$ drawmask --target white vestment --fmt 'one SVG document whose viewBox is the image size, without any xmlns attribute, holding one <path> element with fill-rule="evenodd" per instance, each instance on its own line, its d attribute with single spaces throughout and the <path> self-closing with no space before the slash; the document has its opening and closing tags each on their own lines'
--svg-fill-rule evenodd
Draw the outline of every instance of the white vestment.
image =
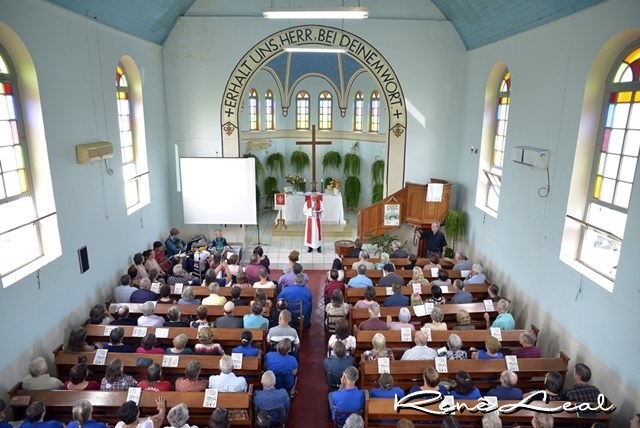
<svg viewBox="0 0 640 428">
<path fill-rule="evenodd" d="M 313 206 L 309 197 L 305 202 L 303 214 L 306 216 L 305 231 L 305 237 L 304 241 L 306 246 L 315 249 L 322 246 L 322 227 L 321 220 L 325 214 L 325 208 L 323 203 L 318 196 Z"/>
</svg>

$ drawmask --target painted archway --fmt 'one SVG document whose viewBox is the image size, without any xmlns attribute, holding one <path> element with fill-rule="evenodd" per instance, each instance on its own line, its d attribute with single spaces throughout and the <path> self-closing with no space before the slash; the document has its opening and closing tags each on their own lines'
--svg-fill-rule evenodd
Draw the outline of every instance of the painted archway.
<svg viewBox="0 0 640 428">
<path fill-rule="evenodd" d="M 226 84 L 221 107 L 221 128 L 222 152 L 224 157 L 240 157 L 239 109 L 246 86 L 256 72 L 273 57 L 280 54 L 289 46 L 318 45 L 347 48 L 346 54 L 358 61 L 367 69 L 378 83 L 386 101 L 388 114 L 387 151 L 385 182 L 385 196 L 401 189 L 404 183 L 404 165 L 406 138 L 406 109 L 402 89 L 397 77 L 389 63 L 373 46 L 354 34 L 334 27 L 311 25 L 305 25 L 285 29 L 269 36 L 252 47 L 237 64 Z"/>
</svg>

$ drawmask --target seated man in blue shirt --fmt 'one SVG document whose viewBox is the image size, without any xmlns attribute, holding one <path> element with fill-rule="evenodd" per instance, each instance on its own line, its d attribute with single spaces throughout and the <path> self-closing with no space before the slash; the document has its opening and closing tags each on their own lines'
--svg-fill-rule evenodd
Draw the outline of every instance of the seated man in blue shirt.
<svg viewBox="0 0 640 428">
<path fill-rule="evenodd" d="M 473 302 L 473 298 L 472 294 L 465 290 L 464 289 L 464 283 L 459 279 L 454 280 L 454 285 L 457 291 L 455 293 L 452 297 L 450 303 L 456 304 L 471 303 Z"/>
<path fill-rule="evenodd" d="M 304 280 L 306 278 L 300 273 L 295 276 L 295 284 L 282 290 L 277 298 L 286 300 L 288 309 L 294 316 L 298 313 L 299 307 L 299 302 L 302 301 L 302 313 L 304 317 L 304 327 L 311 327 L 312 292 L 305 286 Z"/>
<path fill-rule="evenodd" d="M 479 264 L 473 264 L 469 277 L 463 282 L 466 284 L 484 284 L 486 281 L 486 277 L 483 273 L 483 267 Z"/>
<path fill-rule="evenodd" d="M 523 397 L 523 393 L 521 389 L 516 386 L 518 378 L 515 372 L 507 370 L 501 373 L 500 380 L 500 385 L 488 391 L 487 396 L 495 396 L 499 400 L 521 400 Z"/>
<path fill-rule="evenodd" d="M 348 287 L 357 288 L 365 288 L 368 286 L 373 286 L 372 280 L 366 276 L 367 269 L 365 265 L 359 265 L 357 269 L 357 275 L 349 280 L 347 284 Z"/>
<path fill-rule="evenodd" d="M 403 283 L 395 282 L 392 287 L 393 294 L 385 298 L 383 302 L 383 307 L 404 307 L 409 306 L 410 301 L 409 297 L 402 294 Z"/>
<path fill-rule="evenodd" d="M 332 416 L 332 420 L 336 421 L 336 411 L 357 413 L 364 410 L 365 398 L 364 392 L 357 387 L 356 383 L 359 377 L 359 372 L 357 368 L 351 366 L 345 369 L 341 378 L 341 386 L 338 391 L 330 392 L 328 396 L 329 406 Z M 344 420 L 349 415 L 344 414 Z"/>
<path fill-rule="evenodd" d="M 262 390 L 256 390 L 254 393 L 254 405 L 257 409 L 267 411 L 272 418 L 279 419 L 284 423 L 288 415 L 290 408 L 290 398 L 285 389 L 275 389 L 276 379 L 274 372 L 268 369 L 261 377 Z M 284 409 L 284 414 L 279 414 L 279 410 L 280 408 Z"/>
</svg>

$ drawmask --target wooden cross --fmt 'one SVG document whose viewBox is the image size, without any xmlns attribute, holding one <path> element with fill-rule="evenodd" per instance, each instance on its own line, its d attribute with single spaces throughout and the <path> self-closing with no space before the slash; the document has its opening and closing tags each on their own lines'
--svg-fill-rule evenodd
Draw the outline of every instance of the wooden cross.
<svg viewBox="0 0 640 428">
<path fill-rule="evenodd" d="M 316 135 L 315 133 L 316 129 L 315 125 L 312 125 L 311 134 L 311 142 L 296 142 L 296 145 L 311 145 L 312 151 L 312 157 L 311 161 L 312 165 L 312 192 L 317 192 L 316 183 L 317 185 L 316 178 L 316 145 L 329 145 L 333 143 L 330 141 L 316 141 Z"/>
</svg>

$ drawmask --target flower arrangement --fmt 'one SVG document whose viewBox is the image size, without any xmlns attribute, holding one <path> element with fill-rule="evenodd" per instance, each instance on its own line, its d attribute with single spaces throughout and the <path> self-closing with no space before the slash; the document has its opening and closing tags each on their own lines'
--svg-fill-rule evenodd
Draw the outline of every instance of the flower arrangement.
<svg viewBox="0 0 640 428">
<path fill-rule="evenodd" d="M 337 178 L 333 177 L 330 182 L 328 187 L 329 187 L 332 189 L 340 189 L 341 185 L 341 183 Z"/>
<path fill-rule="evenodd" d="M 285 181 L 290 184 L 295 185 L 299 185 L 306 182 L 306 179 L 300 175 L 296 174 L 292 174 L 294 175 L 289 175 L 285 176 Z"/>
</svg>

